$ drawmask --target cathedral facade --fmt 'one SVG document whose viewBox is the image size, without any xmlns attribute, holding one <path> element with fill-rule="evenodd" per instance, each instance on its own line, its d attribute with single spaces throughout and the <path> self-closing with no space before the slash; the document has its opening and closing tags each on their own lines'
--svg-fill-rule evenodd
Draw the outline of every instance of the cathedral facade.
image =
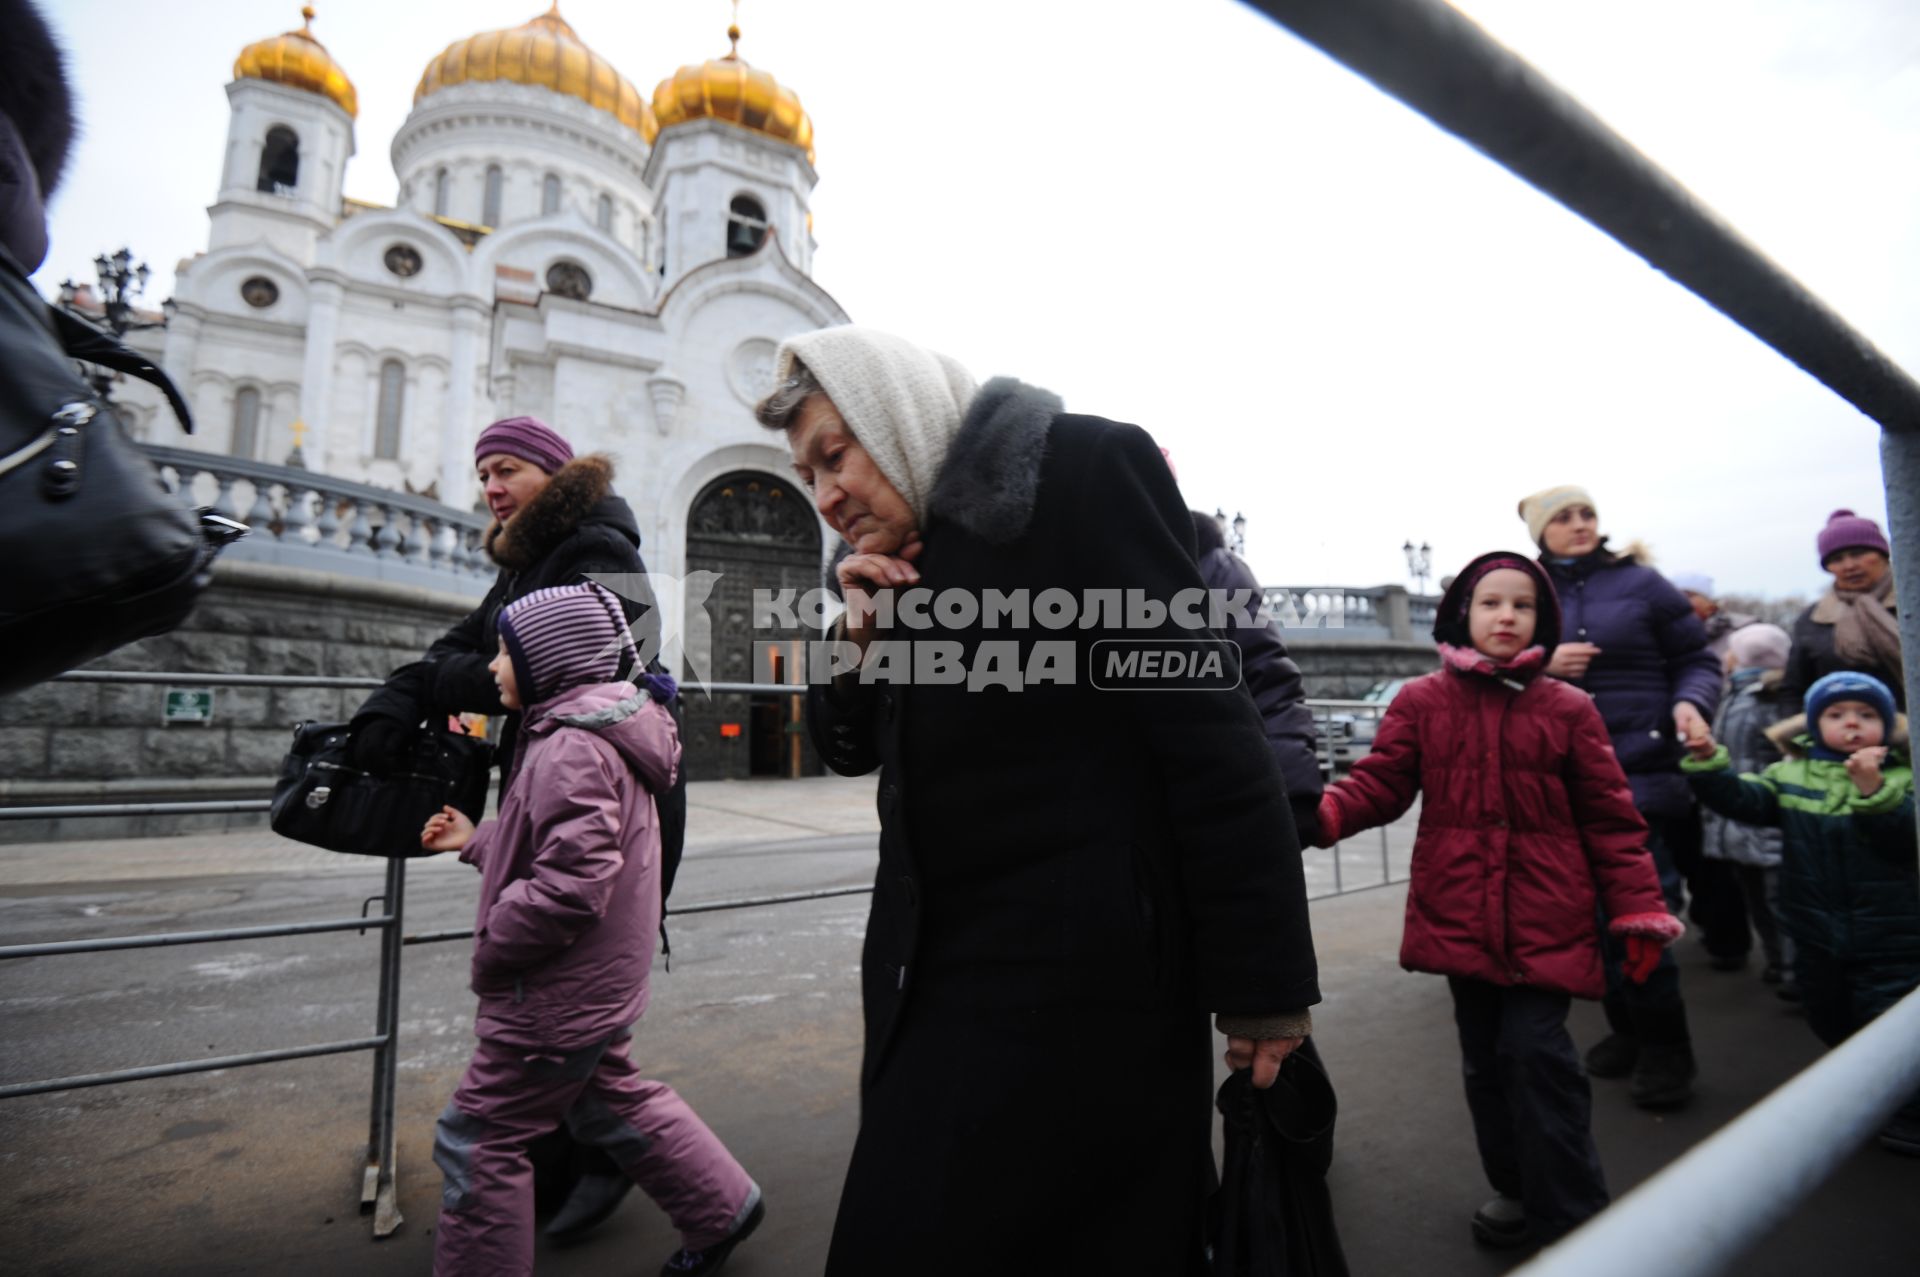
<svg viewBox="0 0 1920 1277">
<path fill-rule="evenodd" d="M 399 191 L 391 208 L 343 198 L 344 170 L 356 151 L 357 89 L 307 26 L 245 47 L 226 90 L 232 112 L 207 249 L 181 264 L 160 358 L 192 405 L 199 429 L 189 438 L 135 388 L 125 394 L 147 440 L 427 495 L 461 511 L 477 507 L 471 443 L 487 421 L 523 413 L 549 421 L 581 451 L 610 453 L 643 532 L 642 556 L 656 574 L 720 573 L 709 607 L 716 681 L 761 681 L 793 671 L 756 666 L 746 606 L 754 589 L 817 585 L 823 534 L 780 444 L 752 421 L 751 406 L 768 388 L 778 341 L 848 317 L 812 279 L 813 125 L 793 93 L 734 52 L 677 70 L 646 97 L 569 25 L 555 6 L 521 26 L 458 39 L 425 64 L 410 113 L 388 148 Z M 724 697 L 697 703 L 688 722 L 691 775 L 795 774 L 816 768 L 795 729 L 798 705 Z"/>
</svg>

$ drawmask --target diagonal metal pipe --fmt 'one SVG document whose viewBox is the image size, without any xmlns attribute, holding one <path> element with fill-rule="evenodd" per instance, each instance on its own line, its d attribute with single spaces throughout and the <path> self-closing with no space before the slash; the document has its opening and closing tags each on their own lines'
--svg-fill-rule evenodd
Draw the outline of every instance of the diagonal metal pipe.
<svg viewBox="0 0 1920 1277">
<path fill-rule="evenodd" d="M 1920 385 L 1862 334 L 1591 112 L 1462 14 L 1439 0 L 1243 0 L 1248 4 L 1582 216 L 1748 330 L 1892 433 L 1920 433 Z"/>
</svg>

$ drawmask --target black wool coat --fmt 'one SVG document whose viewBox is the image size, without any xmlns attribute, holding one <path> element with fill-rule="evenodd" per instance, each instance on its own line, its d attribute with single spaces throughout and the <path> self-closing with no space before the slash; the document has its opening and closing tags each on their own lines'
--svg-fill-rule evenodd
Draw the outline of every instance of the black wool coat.
<svg viewBox="0 0 1920 1277">
<path fill-rule="evenodd" d="M 808 724 L 824 759 L 843 775 L 879 770 L 880 858 L 862 962 L 865 1027 L 862 1122 L 827 1263 L 830 1276 L 1007 1272 L 1177 1275 L 1201 1271 L 1215 1043 L 1207 1013 L 1296 1014 L 1319 1000 L 1298 845 L 1283 782 L 1252 702 L 1242 690 L 1101 692 L 1088 679 L 1094 643 L 1140 632 L 940 625 L 896 632 L 895 638 L 957 642 L 968 667 L 978 668 L 983 641 L 1073 641 L 1076 682 L 971 690 L 963 685 L 826 684 L 811 691 Z M 1140 428 L 1060 412 L 1053 396 L 1001 379 L 977 395 L 929 499 L 918 570 L 930 590 L 1139 590 L 1162 602 L 1201 586 L 1187 511 L 1157 448 Z"/>
</svg>

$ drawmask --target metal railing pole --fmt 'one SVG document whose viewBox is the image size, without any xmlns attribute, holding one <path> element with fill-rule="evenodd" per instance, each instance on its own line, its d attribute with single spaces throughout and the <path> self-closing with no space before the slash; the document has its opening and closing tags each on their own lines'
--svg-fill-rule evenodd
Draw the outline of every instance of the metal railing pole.
<svg viewBox="0 0 1920 1277">
<path fill-rule="evenodd" d="M 1521 1270 L 1514 1277 L 1619 1277 L 1625 1256 L 1644 1253 L 1650 1239 L 1658 1239 L 1660 1277 L 1710 1277 L 1723 1271 L 1813 1192 L 1920 1084 L 1920 992 L 1914 993 L 1718 1132 Z M 1835 1256 L 1838 1271 L 1846 1268 L 1843 1257 Z"/>
<path fill-rule="evenodd" d="M 1881 451 L 1893 568 L 1895 573 L 1898 604 L 1897 613 L 1904 664 L 1905 702 L 1910 715 L 1920 715 L 1920 433 L 1898 433 L 1890 430 L 1882 433 Z"/>
<path fill-rule="evenodd" d="M 1681 185 L 1560 88 L 1443 0 L 1245 0 L 1253 7 L 1581 216 L 1681 284 L 1891 431 L 1920 432 L 1920 385 L 1820 299 L 1754 247 Z"/>
<path fill-rule="evenodd" d="M 392 923 L 382 932 L 379 966 L 376 1032 L 384 1041 L 374 1054 L 370 1107 L 370 1122 L 367 1161 L 361 1188 L 361 1210 L 374 1212 L 373 1236 L 380 1239 L 392 1234 L 403 1221 L 397 1206 L 397 1165 L 396 1099 L 403 906 L 406 859 L 395 857 L 387 862 L 383 906 Z"/>
</svg>

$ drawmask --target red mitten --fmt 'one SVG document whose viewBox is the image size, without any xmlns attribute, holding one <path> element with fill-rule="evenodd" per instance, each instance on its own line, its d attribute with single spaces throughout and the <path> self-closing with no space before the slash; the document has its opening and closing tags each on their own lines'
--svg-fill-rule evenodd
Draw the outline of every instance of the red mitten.
<svg viewBox="0 0 1920 1277">
<path fill-rule="evenodd" d="M 1664 947 L 1659 939 L 1639 934 L 1629 934 L 1624 938 L 1625 950 L 1623 972 L 1627 980 L 1636 985 L 1643 985 L 1657 967 Z"/>
</svg>

